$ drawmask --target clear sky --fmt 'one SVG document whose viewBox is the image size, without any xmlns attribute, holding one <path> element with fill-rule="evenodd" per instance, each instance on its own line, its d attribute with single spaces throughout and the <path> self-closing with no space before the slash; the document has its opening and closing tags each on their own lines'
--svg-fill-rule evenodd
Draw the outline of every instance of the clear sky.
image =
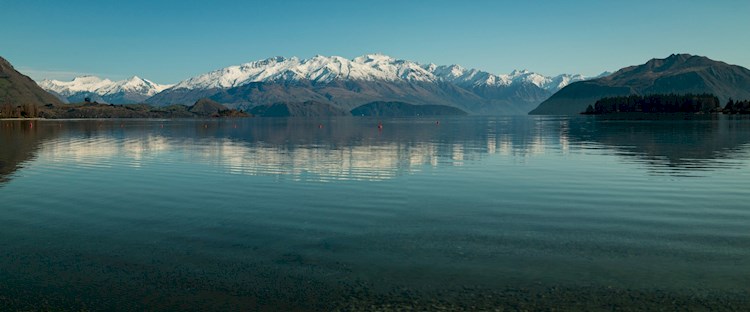
<svg viewBox="0 0 750 312">
<path fill-rule="evenodd" d="M 422 63 L 457 64 L 501 74 L 516 69 L 526 69 L 548 75 L 571 73 L 594 75 L 677 53 L 697 54 L 750 68 L 750 1 L 669 1 L 609 0 L 585 1 L 407 1 L 332 1 L 198 1 L 114 0 L 78 1 L 0 0 L 0 54 L 32 78 L 70 79 L 78 74 L 92 74 L 115 79 L 136 75 L 161 83 L 173 83 L 211 70 L 274 56 L 309 58 L 317 54 L 352 57 L 375 52 Z"/>
</svg>

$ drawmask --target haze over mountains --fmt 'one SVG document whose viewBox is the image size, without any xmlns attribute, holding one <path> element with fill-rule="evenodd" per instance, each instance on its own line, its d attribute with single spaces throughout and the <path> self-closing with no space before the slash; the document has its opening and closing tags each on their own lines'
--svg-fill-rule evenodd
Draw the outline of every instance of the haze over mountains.
<svg viewBox="0 0 750 312">
<path fill-rule="evenodd" d="M 497 75 L 475 69 L 467 69 L 457 65 L 421 64 L 380 54 L 370 54 L 351 59 L 335 56 L 317 56 L 307 59 L 276 57 L 221 69 L 184 80 L 173 86 L 161 85 L 135 77 L 128 81 L 116 82 L 95 77 L 80 77 L 71 82 L 44 80 L 40 85 L 72 102 L 80 101 L 86 97 L 106 103 L 131 103 L 135 100 L 159 106 L 192 103 L 201 98 L 209 98 L 230 107 L 248 110 L 255 106 L 282 103 L 302 103 L 308 101 L 324 103 L 346 110 L 375 101 L 400 101 L 415 104 L 433 104 L 454 106 L 475 114 L 525 114 L 556 91 L 572 82 L 583 80 L 583 76 L 566 74 L 550 77 L 524 70 L 517 70 L 505 75 Z"/>
<path fill-rule="evenodd" d="M 530 114 L 549 115 L 574 115 L 583 112 L 588 105 L 592 105 L 598 100 L 604 97 L 673 93 L 678 94 L 700 94 L 705 93 L 712 94 L 718 97 L 722 106 L 731 98 L 736 99 L 750 99 L 750 70 L 743 67 L 712 60 L 706 57 L 687 54 L 674 54 L 664 59 L 652 59 L 642 65 L 626 67 L 606 77 L 573 83 L 563 88 L 533 110 Z"/>
</svg>

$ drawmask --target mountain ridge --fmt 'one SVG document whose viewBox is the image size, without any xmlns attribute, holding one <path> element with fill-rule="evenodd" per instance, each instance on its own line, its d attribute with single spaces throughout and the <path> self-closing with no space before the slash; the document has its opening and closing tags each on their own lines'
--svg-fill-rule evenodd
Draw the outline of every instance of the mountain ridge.
<svg viewBox="0 0 750 312">
<path fill-rule="evenodd" d="M 314 101 L 330 105 L 346 110 L 375 101 L 399 101 L 421 105 L 432 104 L 453 106 L 475 114 L 525 114 L 555 91 L 571 82 L 583 80 L 584 76 L 566 74 L 550 77 L 524 70 L 517 70 L 505 75 L 498 75 L 475 69 L 466 69 L 458 65 L 422 64 L 381 54 L 368 54 L 351 59 L 335 56 L 330 57 L 318 55 L 308 59 L 277 57 L 227 67 L 186 79 L 146 100 L 149 104 L 166 105 L 192 102 L 197 99 L 206 97 L 234 108 L 249 110 L 256 106 L 278 103 L 294 103 Z"/>
<path fill-rule="evenodd" d="M 150 97 L 172 86 L 159 84 L 137 76 L 133 76 L 128 79 L 116 81 L 91 75 L 76 77 L 70 81 L 63 81 L 46 79 L 39 82 L 39 86 L 70 103 L 81 102 L 86 98 L 103 103 L 120 104 L 126 104 L 139 103 L 144 101 Z"/>
<path fill-rule="evenodd" d="M 0 118 L 19 117 L 35 117 L 37 112 L 38 107 L 49 104 L 53 105 L 62 103 L 58 98 L 40 88 L 32 79 L 16 70 L 9 61 L 0 56 Z"/>
<path fill-rule="evenodd" d="M 370 81 L 374 80 L 419 82 L 443 80 L 462 85 L 509 85 L 515 82 L 523 81 L 532 83 L 546 90 L 555 90 L 564 86 L 570 81 L 585 79 L 581 74 L 563 74 L 555 76 L 546 76 L 526 70 L 515 70 L 508 74 L 498 75 L 476 69 L 467 69 L 457 64 L 449 65 L 422 64 L 375 53 L 377 54 L 368 54 L 350 59 L 338 56 L 328 56 L 317 55 L 308 59 L 278 56 L 222 68 L 183 80 L 174 85 L 173 89 L 202 89 L 221 88 L 226 89 L 240 86 L 253 82 L 272 82 L 296 80 L 306 80 L 318 83 L 329 83 L 335 80 L 359 80 Z"/>
<path fill-rule="evenodd" d="M 654 58 L 641 65 L 627 66 L 607 76 L 591 80 L 575 82 L 563 88 L 532 110 L 529 114 L 564 114 L 571 115 L 583 112 L 588 105 L 592 105 L 600 98 L 633 95 L 664 94 L 701 94 L 706 93 L 716 95 L 723 104 L 730 98 L 739 99 L 750 99 L 750 69 L 713 60 L 707 57 L 688 54 L 673 54 L 663 59 Z"/>
</svg>

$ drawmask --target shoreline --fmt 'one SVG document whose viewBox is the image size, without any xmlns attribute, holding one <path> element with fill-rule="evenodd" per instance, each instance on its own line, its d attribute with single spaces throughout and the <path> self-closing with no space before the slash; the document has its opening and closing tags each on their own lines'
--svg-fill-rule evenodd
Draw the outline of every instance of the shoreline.
<svg viewBox="0 0 750 312">
<path fill-rule="evenodd" d="M 51 120 L 51 119 L 36 117 L 32 117 L 34 118 L 0 118 L 0 121 L 23 121 L 40 120 Z"/>
<path fill-rule="evenodd" d="M 131 118 L 127 117 L 109 118 L 104 117 L 82 118 L 46 118 L 37 117 L 33 118 L 0 118 L 0 121 L 75 121 L 98 120 L 148 120 L 157 121 L 180 120 L 215 120 L 234 119 L 257 118 L 255 117 L 185 117 L 167 118 L 157 117 L 153 118 L 145 117 L 135 117 Z"/>
</svg>

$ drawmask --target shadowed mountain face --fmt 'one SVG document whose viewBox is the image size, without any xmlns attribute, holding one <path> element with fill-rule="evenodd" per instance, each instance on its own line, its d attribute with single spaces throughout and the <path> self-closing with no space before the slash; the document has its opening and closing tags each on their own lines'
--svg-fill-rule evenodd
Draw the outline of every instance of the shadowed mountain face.
<svg viewBox="0 0 750 312">
<path fill-rule="evenodd" d="M 549 96 L 550 92 L 529 83 L 507 86 L 481 86 L 467 89 L 448 82 L 411 82 L 338 80 L 324 83 L 319 83 L 303 80 L 290 82 L 255 82 L 227 89 L 171 89 L 153 96 L 148 102 L 158 105 L 194 102 L 195 98 L 206 97 L 233 108 L 249 110 L 256 106 L 280 103 L 302 103 L 308 101 L 313 101 L 330 105 L 341 110 L 348 111 L 356 107 L 375 101 L 396 101 L 419 105 L 426 105 L 430 104 L 452 106 L 474 114 L 487 115 L 518 115 L 525 114 L 538 103 Z"/>
<path fill-rule="evenodd" d="M 730 98 L 739 99 L 750 99 L 750 70 L 740 66 L 731 65 L 704 57 L 685 54 L 676 54 L 663 59 L 653 59 L 642 65 L 626 67 L 609 76 L 592 80 L 573 83 L 565 87 L 543 102 L 529 114 L 544 115 L 574 115 L 583 112 L 588 105 L 592 105 L 598 100 L 604 97 L 624 96 L 634 94 L 641 95 L 662 93 L 689 94 L 699 94 L 706 93 L 716 95 L 723 104 Z"/>
<path fill-rule="evenodd" d="M 262 105 L 254 107 L 250 112 L 255 116 L 270 117 L 316 117 L 339 116 L 346 116 L 351 115 L 345 111 L 328 104 L 314 101 L 306 101 L 301 103 L 279 103 L 268 105 Z"/>
<path fill-rule="evenodd" d="M 357 107 L 350 112 L 354 116 L 385 116 L 389 117 L 410 116 L 457 116 L 466 115 L 466 112 L 454 107 L 441 105 L 415 105 L 399 102 L 373 102 Z"/>
<path fill-rule="evenodd" d="M 29 116 L 35 114 L 36 107 L 48 104 L 63 104 L 58 98 L 42 89 L 31 79 L 15 70 L 11 64 L 0 56 L 0 118 L 16 117 L 20 117 L 24 115 Z"/>
<path fill-rule="evenodd" d="M 62 98 L 69 103 L 76 103 L 83 102 L 87 98 L 93 101 L 102 103 L 125 104 L 131 104 L 142 103 L 149 97 L 141 94 L 130 92 L 120 92 L 106 95 L 102 95 L 92 92 L 78 92 L 69 96 L 65 97 L 51 90 L 46 90 L 53 95 L 58 95 L 58 98 Z"/>
</svg>

